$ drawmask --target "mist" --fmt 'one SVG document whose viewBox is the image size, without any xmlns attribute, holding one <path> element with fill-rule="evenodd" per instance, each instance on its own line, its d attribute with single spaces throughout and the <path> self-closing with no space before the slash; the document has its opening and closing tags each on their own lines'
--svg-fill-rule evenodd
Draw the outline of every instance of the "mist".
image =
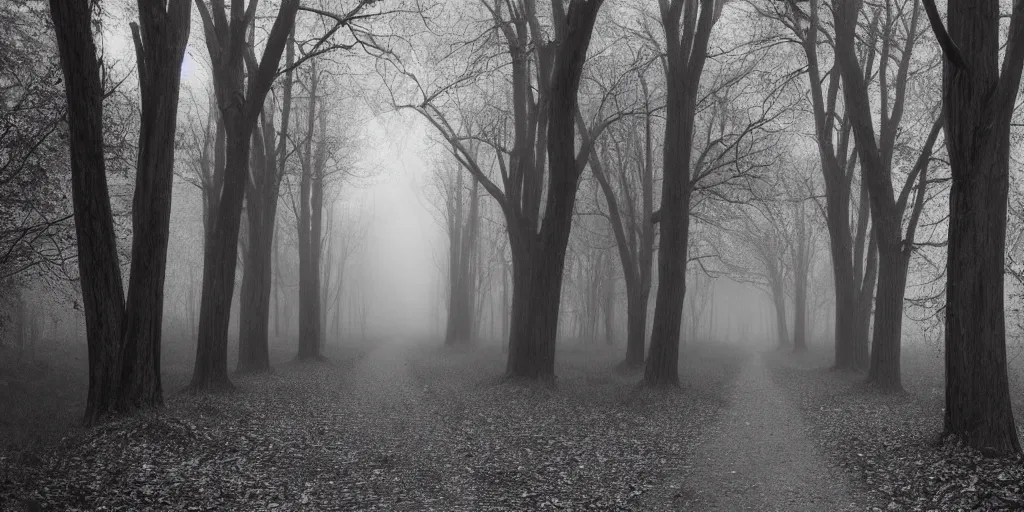
<svg viewBox="0 0 1024 512">
<path fill-rule="evenodd" d="M 917 1 L 534 0 L 317 0 L 225 1 L 21 0 L 0 5 L 0 369 L 0 511 L 81 510 L 708 510 L 1023 510 L 1024 360 L 1024 204 L 1019 83 L 1024 62 L 1024 9 L 1008 0 Z"/>
</svg>

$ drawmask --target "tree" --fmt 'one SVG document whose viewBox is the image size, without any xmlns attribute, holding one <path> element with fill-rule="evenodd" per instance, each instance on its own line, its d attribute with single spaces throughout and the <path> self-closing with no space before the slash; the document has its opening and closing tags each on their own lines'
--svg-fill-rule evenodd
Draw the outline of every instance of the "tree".
<svg viewBox="0 0 1024 512">
<path fill-rule="evenodd" d="M 851 152 L 851 126 L 848 114 L 839 110 L 842 104 L 837 101 L 842 79 L 836 62 L 828 72 L 823 73 L 823 48 L 827 49 L 832 40 L 819 16 L 821 0 L 785 0 L 785 2 L 766 2 L 767 7 L 757 6 L 760 13 L 778 20 L 793 34 L 804 55 L 814 123 L 814 134 L 818 149 L 824 186 L 825 205 L 823 211 L 829 236 L 835 296 L 835 365 L 836 369 L 866 369 L 868 365 L 868 334 L 877 263 L 877 250 L 874 237 L 868 232 L 869 218 L 869 202 L 865 186 L 861 188 L 858 213 L 855 222 L 851 222 L 851 201 L 853 197 L 853 178 L 857 163 L 856 151 Z M 874 52 L 863 52 L 865 73 L 873 74 Z"/>
<path fill-rule="evenodd" d="M 766 289 L 773 303 L 776 315 L 775 320 L 778 349 L 786 347 L 790 341 L 788 325 L 786 285 L 793 270 L 789 264 L 789 249 L 792 244 L 792 237 L 785 213 L 785 205 L 773 200 L 764 200 L 753 203 L 751 208 L 745 208 L 740 218 L 740 225 L 736 231 L 737 238 L 746 249 L 754 262 L 746 268 L 736 268 L 743 274 L 750 274 L 749 280 Z"/>
<path fill-rule="evenodd" d="M 878 281 L 870 366 L 868 381 L 884 390 L 901 390 L 900 365 L 903 307 L 909 261 L 913 248 L 913 239 L 924 203 L 929 165 L 933 148 L 941 128 L 941 117 L 935 120 L 919 154 L 898 195 L 894 192 L 893 161 L 906 105 L 906 97 L 915 45 L 919 36 L 918 23 L 920 10 L 917 0 L 911 0 L 905 5 L 894 6 L 892 1 L 886 1 L 882 17 L 880 8 L 875 12 L 872 32 L 882 23 L 881 33 L 876 38 L 873 34 L 868 40 L 882 39 L 878 73 L 880 112 L 879 133 L 876 137 L 866 75 L 856 57 L 855 34 L 862 1 L 842 1 L 833 8 L 836 30 L 835 50 L 837 66 L 842 76 L 845 105 L 856 141 L 856 148 L 860 158 L 862 179 L 869 192 L 874 237 L 878 248 Z M 917 194 L 905 230 L 902 226 L 912 190 Z M 906 26 L 902 47 L 897 32 L 898 21 Z M 890 76 L 889 65 L 895 59 L 897 64 L 894 76 Z M 889 88 L 895 89 L 890 103 Z M 866 51 L 876 52 L 873 46 Z"/>
<path fill-rule="evenodd" d="M 816 242 L 816 235 L 813 224 L 809 221 L 804 200 L 794 202 L 792 213 L 793 217 L 793 241 L 789 244 L 790 252 L 790 264 L 793 275 L 794 317 L 793 346 L 794 352 L 805 352 L 808 348 L 807 339 L 808 283 L 813 265 Z"/>
<path fill-rule="evenodd" d="M 299 307 L 300 321 L 298 355 L 299 359 L 316 359 L 321 357 L 321 337 L 320 270 L 323 203 L 323 186 L 326 161 L 327 115 L 325 98 L 318 91 L 324 76 L 322 70 L 318 70 L 317 59 L 312 59 L 306 86 L 308 97 L 306 112 L 306 132 L 300 151 L 300 164 L 301 168 L 297 220 L 299 263 Z"/>
<path fill-rule="evenodd" d="M 139 24 L 132 24 L 141 92 L 141 128 L 133 211 L 133 239 L 127 301 L 123 291 L 105 170 L 102 135 L 103 95 L 91 23 L 91 4 L 88 0 L 52 1 L 50 5 L 65 80 L 72 159 L 72 189 L 79 249 L 79 268 L 89 347 L 90 382 L 85 421 L 91 424 L 109 415 L 162 404 L 159 361 L 166 259 L 173 177 L 174 139 L 181 65 L 189 33 L 190 3 L 186 0 L 171 0 L 168 5 L 139 2 Z"/>
<path fill-rule="evenodd" d="M 456 149 L 455 156 L 499 205 L 506 219 L 513 270 L 513 283 L 507 376 L 537 379 L 553 379 L 558 316 L 565 257 L 579 177 L 586 163 L 587 146 L 576 153 L 574 124 L 580 78 L 601 0 L 572 0 L 566 8 L 561 0 L 551 1 L 553 38 L 547 35 L 533 0 L 524 0 L 508 7 L 513 12 L 505 12 L 505 2 L 483 3 L 508 52 L 501 57 L 511 64 L 512 127 L 493 126 L 501 136 L 466 135 L 459 130 L 474 128 L 469 123 L 457 124 L 437 106 L 441 99 L 469 81 L 479 78 L 478 67 L 486 68 L 489 57 L 477 56 L 469 71 L 436 91 L 426 91 L 423 83 L 400 62 L 393 62 L 399 72 L 415 83 L 421 98 L 412 103 L 399 102 L 391 88 L 395 107 L 413 109 L 424 117 Z M 501 174 L 500 185 L 489 177 L 485 161 L 476 158 L 466 141 L 474 138 L 491 147 Z M 512 148 L 505 147 L 503 134 L 512 131 Z"/>
<path fill-rule="evenodd" d="M 606 140 L 591 151 L 589 166 L 600 187 L 607 205 L 607 215 L 615 240 L 623 272 L 627 302 L 627 337 L 625 358 L 622 365 L 626 368 L 640 368 L 644 363 L 649 295 L 651 286 L 655 233 L 654 224 L 650 222 L 654 206 L 654 132 L 653 119 L 659 106 L 654 105 L 652 94 L 645 76 L 645 68 L 636 71 L 642 105 L 641 114 L 627 118 L 606 130 Z M 592 137 L 583 118 L 579 116 L 579 129 L 584 140 Z"/>
<path fill-rule="evenodd" d="M 945 330 L 946 380 L 944 430 L 972 447 L 996 454 L 1021 454 L 1021 449 L 1011 408 L 1006 365 L 1004 294 L 1004 263 L 1009 171 L 1010 125 L 1024 64 L 1024 3 L 1014 2 L 1002 64 L 999 0 L 949 0 L 947 6 L 948 33 L 932 0 L 923 1 L 932 28 L 945 56 L 943 83 L 943 109 L 946 143 L 952 174 L 949 204 Z"/>
<path fill-rule="evenodd" d="M 479 206 L 479 182 L 473 178 L 469 193 L 468 212 L 463 197 L 466 193 L 463 181 L 463 170 L 458 166 L 454 172 L 455 181 L 445 187 L 447 228 L 449 240 L 448 291 L 448 307 L 445 334 L 445 345 L 459 345 L 471 343 L 473 336 L 473 327 L 475 318 L 474 295 L 476 284 L 474 258 L 478 252 L 477 245 L 480 219 Z"/>
<path fill-rule="evenodd" d="M 644 383 L 653 387 L 677 386 L 680 326 L 685 295 L 689 232 L 689 215 L 692 192 L 691 162 L 695 112 L 701 77 L 706 60 L 711 31 L 721 14 L 724 0 L 699 0 L 682 0 L 671 0 L 660 2 L 661 20 L 665 35 L 666 53 L 664 60 L 666 83 L 665 133 L 663 151 L 663 175 L 660 215 L 660 244 L 658 256 L 658 286 L 648 359 L 645 368 Z"/>
<path fill-rule="evenodd" d="M 265 45 L 263 56 L 246 77 L 244 63 L 249 46 L 247 35 L 255 17 L 257 2 L 253 1 L 246 7 L 243 0 L 231 0 L 230 13 L 223 0 L 197 0 L 196 4 L 201 16 L 212 66 L 215 93 L 225 132 L 225 158 L 222 185 L 212 223 L 212 236 L 204 247 L 203 283 L 200 309 L 196 359 L 191 385 L 195 389 L 211 389 L 231 386 L 227 373 L 227 342 L 231 303 L 233 296 L 241 216 L 248 170 L 252 133 L 278 70 L 278 65 L 299 7 L 299 0 L 283 0 Z"/>
<path fill-rule="evenodd" d="M 246 182 L 246 214 L 248 237 L 244 259 L 239 312 L 239 341 L 238 372 L 256 372 L 269 370 L 269 326 L 272 279 L 272 260 L 280 185 L 285 171 L 290 150 L 287 144 L 289 131 L 292 98 L 294 53 L 294 33 L 287 42 L 285 54 L 285 70 L 280 103 L 280 130 L 275 122 L 275 105 L 265 105 L 260 116 L 261 123 L 253 130 L 254 153 L 249 178 Z M 247 54 L 247 60 L 254 68 L 255 56 L 251 47 Z"/>
</svg>

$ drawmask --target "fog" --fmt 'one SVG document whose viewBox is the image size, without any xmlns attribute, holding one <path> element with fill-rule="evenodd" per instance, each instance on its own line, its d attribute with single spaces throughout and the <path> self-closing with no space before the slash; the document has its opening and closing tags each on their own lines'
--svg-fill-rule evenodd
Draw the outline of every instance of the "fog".
<svg viewBox="0 0 1024 512">
<path fill-rule="evenodd" d="M 484 511 L 1024 510 L 1024 316 L 1024 111 L 1019 93 L 1024 57 L 1024 4 L 1007 0 L 787 0 L 430 0 L 15 0 L 0 7 L 0 512 L 58 510 Z"/>
</svg>

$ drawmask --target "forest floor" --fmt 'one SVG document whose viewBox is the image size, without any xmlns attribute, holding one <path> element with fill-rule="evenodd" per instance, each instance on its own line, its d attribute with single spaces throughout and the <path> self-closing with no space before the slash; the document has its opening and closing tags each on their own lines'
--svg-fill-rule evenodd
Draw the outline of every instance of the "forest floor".
<svg viewBox="0 0 1024 512">
<path fill-rule="evenodd" d="M 805 429 L 802 415 L 786 394 L 770 379 L 762 354 L 749 358 L 732 387 L 730 403 L 717 422 L 704 430 L 691 459 L 684 466 L 680 474 L 666 480 L 666 485 L 677 498 L 673 503 L 663 499 L 650 500 L 648 504 L 651 510 L 665 509 L 715 511 L 822 511 L 865 510 L 865 504 L 847 485 L 845 475 L 822 459 Z M 653 495 L 659 498 L 667 494 L 663 491 Z"/>
<path fill-rule="evenodd" d="M 694 441 L 728 404 L 727 392 L 749 354 L 731 347 L 698 346 L 684 349 L 684 392 L 655 392 L 637 388 L 638 375 L 625 375 L 613 369 L 621 354 L 598 347 L 568 347 L 560 352 L 555 386 L 502 380 L 504 357 L 499 350 L 456 351 L 389 343 L 379 346 L 363 357 L 334 357 L 327 363 L 281 365 L 270 375 L 235 377 L 236 392 L 212 395 L 168 392 L 164 411 L 111 422 L 90 430 L 68 429 L 62 439 L 0 454 L 0 510 L 168 510 L 556 510 L 561 509 L 646 510 L 641 498 L 688 460 Z"/>
<path fill-rule="evenodd" d="M 233 377 L 238 390 L 212 396 L 178 392 L 186 382 L 188 364 L 168 365 L 166 409 L 86 430 L 74 426 L 67 410 L 47 421 L 41 406 L 17 414 L 0 408 L 0 435 L 16 432 L 12 419 L 26 420 L 27 430 L 50 423 L 45 435 L 20 432 L 22 443 L 0 443 L 0 510 L 651 510 L 1007 510 L 1020 508 L 1024 466 L 1019 461 L 989 460 L 955 446 L 933 446 L 941 420 L 941 371 L 911 359 L 904 372 L 908 393 L 878 396 L 860 387 L 861 377 L 822 370 L 828 361 L 815 355 L 800 358 L 741 347 L 701 344 L 685 347 L 681 356 L 682 392 L 658 392 L 637 387 L 638 375 L 616 372 L 619 351 L 597 346 L 560 347 L 554 386 L 503 380 L 504 356 L 498 349 L 454 350 L 392 342 L 334 350 L 327 362 L 307 364 L 283 362 L 271 374 Z M 59 381 L 37 390 L 40 403 L 61 387 Z M 57 405 L 80 394 L 80 389 L 55 394 Z"/>
<path fill-rule="evenodd" d="M 862 374 L 829 370 L 830 358 L 814 353 L 801 356 L 776 353 L 767 358 L 771 377 L 802 412 L 805 430 L 829 464 L 840 467 L 856 491 L 867 496 L 872 510 L 917 511 L 1024 510 L 1024 460 L 1017 458 L 985 458 L 978 452 L 941 438 L 944 401 L 943 362 L 941 353 L 927 347 L 905 347 L 902 360 L 903 393 L 881 393 L 865 385 Z M 1024 440 L 1024 373 L 1020 365 L 1011 367 L 1011 391 L 1019 434 Z"/>
</svg>

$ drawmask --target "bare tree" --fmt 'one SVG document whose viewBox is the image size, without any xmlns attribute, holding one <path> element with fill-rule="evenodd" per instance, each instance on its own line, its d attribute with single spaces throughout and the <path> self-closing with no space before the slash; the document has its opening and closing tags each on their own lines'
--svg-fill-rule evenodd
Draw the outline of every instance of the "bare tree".
<svg viewBox="0 0 1024 512">
<path fill-rule="evenodd" d="M 658 286 L 648 360 L 645 368 L 644 381 L 649 386 L 678 386 L 678 365 L 680 326 L 685 295 L 689 231 L 689 216 L 693 185 L 691 170 L 695 111 L 712 28 L 720 17 L 724 0 L 671 0 L 660 2 L 661 19 L 666 41 L 664 64 L 666 83 L 665 133 L 663 151 L 663 175 L 660 215 L 660 244 L 658 256 Z"/>
<path fill-rule="evenodd" d="M 845 104 L 855 138 L 864 182 L 868 190 L 873 221 L 873 232 L 878 248 L 878 282 L 870 367 L 868 381 L 884 389 L 901 390 L 900 359 L 904 295 L 914 235 L 924 202 L 927 180 L 927 171 L 933 148 L 942 125 L 942 117 L 936 119 L 913 167 L 902 184 L 893 184 L 893 159 L 903 117 L 915 45 L 920 35 L 918 24 L 920 10 L 918 0 L 913 0 L 897 5 L 891 0 L 875 10 L 873 28 L 881 23 L 878 78 L 880 109 L 880 133 L 876 137 L 866 75 L 857 58 L 855 46 L 855 34 L 862 1 L 841 1 L 834 9 L 836 32 L 835 46 L 837 67 L 842 75 Z M 912 191 L 916 194 L 906 227 L 902 227 Z M 906 28 L 901 47 L 897 27 L 901 21 Z M 894 78 L 889 75 L 889 65 L 895 59 L 897 64 Z M 898 195 L 894 192 L 894 185 L 901 186 Z M 890 86 L 895 90 L 890 104 Z M 876 52 L 872 46 L 867 51 Z"/>
<path fill-rule="evenodd" d="M 139 24 L 132 24 L 142 99 L 140 141 L 132 215 L 133 239 L 127 301 L 123 290 L 106 176 L 102 138 L 103 94 L 91 24 L 92 6 L 88 0 L 54 1 L 50 4 L 65 80 L 71 138 L 72 188 L 79 248 L 79 268 L 89 347 L 90 384 L 85 419 L 90 424 L 108 415 L 161 405 L 160 357 L 166 259 L 173 182 L 174 140 L 181 66 L 189 34 L 190 3 L 186 0 L 171 0 L 170 4 L 139 2 Z"/>
<path fill-rule="evenodd" d="M 480 141 L 492 146 L 501 175 L 500 185 L 490 177 L 485 163 L 475 158 L 459 125 L 440 109 L 436 101 L 450 90 L 480 75 L 469 73 L 437 91 L 427 92 L 411 71 L 400 67 L 399 71 L 416 83 L 422 97 L 414 103 L 395 102 L 397 107 L 417 110 L 454 147 L 457 158 L 499 205 L 506 219 L 514 270 L 507 374 L 512 377 L 551 378 L 554 374 L 554 354 L 562 276 L 578 181 L 590 149 L 585 147 L 576 153 L 574 121 L 580 77 L 601 1 L 572 0 L 566 8 L 561 0 L 551 1 L 553 37 L 547 35 L 534 1 L 530 0 L 508 4 L 482 1 L 508 51 L 504 58 L 511 62 L 512 148 L 506 148 L 501 137 Z"/>
<path fill-rule="evenodd" d="M 1010 125 L 1024 64 L 1024 3 L 1014 2 L 1004 51 L 1000 37 L 999 0 L 949 0 L 947 7 L 948 34 L 932 0 L 923 0 L 927 15 L 944 54 L 943 109 L 947 149 L 953 174 L 949 203 L 945 321 L 946 397 L 944 430 L 972 447 L 996 454 L 1021 454 L 1021 450 L 1011 406 L 1007 376 L 1004 299 L 1004 265 L 1009 169 Z"/>
</svg>

